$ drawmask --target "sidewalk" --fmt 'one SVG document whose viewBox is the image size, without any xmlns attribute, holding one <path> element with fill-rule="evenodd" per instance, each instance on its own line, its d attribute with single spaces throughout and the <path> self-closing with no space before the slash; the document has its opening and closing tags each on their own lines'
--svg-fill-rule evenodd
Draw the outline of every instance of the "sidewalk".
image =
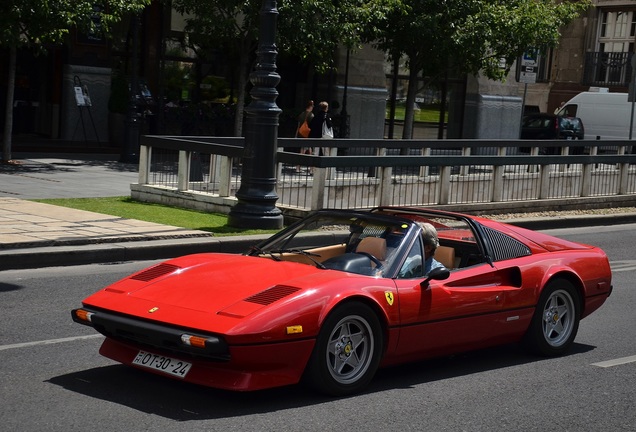
<svg viewBox="0 0 636 432">
<path fill-rule="evenodd" d="M 0 198 L 0 270 L 54 266 L 167 258 L 191 253 L 208 252 L 224 252 L 239 253 L 245 251 L 263 236 L 215 237 L 208 232 L 193 230 L 72 209 L 14 198 Z"/>
<path fill-rule="evenodd" d="M 193 230 L 78 210 L 30 201 L 28 199 L 116 196 L 125 196 L 130 194 L 129 184 L 137 181 L 137 165 L 117 163 L 117 155 L 45 154 L 18 154 L 13 155 L 18 162 L 14 165 L 0 165 L 0 270 L 136 260 L 168 258 L 189 253 L 222 251 L 236 253 L 243 252 L 261 238 L 257 236 L 215 237 L 209 232 Z"/>
<path fill-rule="evenodd" d="M 129 184 L 137 181 L 136 166 L 121 164 L 110 159 L 98 160 L 95 154 L 86 159 L 77 155 L 66 157 L 45 158 L 28 155 L 17 158 L 21 164 L 14 166 L 0 165 L 0 270 L 34 268 L 54 266 L 169 258 L 190 253 L 209 252 L 242 253 L 266 236 L 215 237 L 208 232 L 192 230 L 78 210 L 30 201 L 27 199 L 42 198 L 116 196 L 130 195 Z M 505 221 L 517 225 L 535 229 L 618 224 L 636 222 L 636 213 L 618 213 L 553 217 L 533 217 Z"/>
</svg>

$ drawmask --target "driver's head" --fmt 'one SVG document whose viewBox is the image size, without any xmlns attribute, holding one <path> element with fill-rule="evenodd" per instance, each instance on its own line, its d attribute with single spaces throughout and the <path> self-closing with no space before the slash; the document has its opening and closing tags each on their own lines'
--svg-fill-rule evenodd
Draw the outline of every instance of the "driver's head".
<svg viewBox="0 0 636 432">
<path fill-rule="evenodd" d="M 435 228 L 431 223 L 422 222 L 417 224 L 423 229 L 423 235 L 424 245 L 427 251 L 432 255 L 436 252 L 435 251 L 439 245 L 439 242 L 437 232 Z"/>
</svg>

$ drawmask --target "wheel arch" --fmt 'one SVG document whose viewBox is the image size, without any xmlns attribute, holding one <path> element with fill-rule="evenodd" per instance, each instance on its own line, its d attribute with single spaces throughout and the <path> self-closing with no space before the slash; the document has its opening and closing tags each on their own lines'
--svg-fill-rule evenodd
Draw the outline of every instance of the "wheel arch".
<svg viewBox="0 0 636 432">
<path fill-rule="evenodd" d="M 385 311 L 374 298 L 362 295 L 352 295 L 342 299 L 328 308 L 326 308 L 320 319 L 319 328 L 322 328 L 325 321 L 336 309 L 346 304 L 355 303 L 361 303 L 371 308 L 378 318 L 378 320 L 382 329 L 383 341 L 382 352 L 385 354 L 388 346 L 389 328 L 389 319 Z"/>
<path fill-rule="evenodd" d="M 556 272 L 544 281 L 542 288 L 542 292 L 545 287 L 552 282 L 560 279 L 565 280 L 571 283 L 575 289 L 578 295 L 578 305 L 580 309 L 580 315 L 583 316 L 584 314 L 585 300 L 585 293 L 583 281 L 574 273 L 568 270 L 561 270 Z"/>
</svg>

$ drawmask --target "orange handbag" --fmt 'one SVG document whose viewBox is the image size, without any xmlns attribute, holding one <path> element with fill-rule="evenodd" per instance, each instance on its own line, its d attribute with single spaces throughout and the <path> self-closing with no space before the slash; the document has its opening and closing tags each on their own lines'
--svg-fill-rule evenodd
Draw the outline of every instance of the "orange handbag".
<svg viewBox="0 0 636 432">
<path fill-rule="evenodd" d="M 308 137 L 310 132 L 310 127 L 309 129 L 306 119 L 299 128 L 298 132 L 300 136 L 306 138 Z"/>
</svg>

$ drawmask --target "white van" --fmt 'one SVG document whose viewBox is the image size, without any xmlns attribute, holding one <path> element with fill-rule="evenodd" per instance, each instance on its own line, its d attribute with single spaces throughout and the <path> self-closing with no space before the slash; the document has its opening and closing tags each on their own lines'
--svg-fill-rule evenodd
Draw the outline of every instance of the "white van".
<svg viewBox="0 0 636 432">
<path fill-rule="evenodd" d="M 628 101 L 628 93 L 609 93 L 604 88 L 597 91 L 582 92 L 571 99 L 558 111 L 558 115 L 578 117 L 582 120 L 585 130 L 585 139 L 597 139 L 608 140 L 629 138 L 630 117 L 632 113 L 632 103 Z"/>
</svg>

